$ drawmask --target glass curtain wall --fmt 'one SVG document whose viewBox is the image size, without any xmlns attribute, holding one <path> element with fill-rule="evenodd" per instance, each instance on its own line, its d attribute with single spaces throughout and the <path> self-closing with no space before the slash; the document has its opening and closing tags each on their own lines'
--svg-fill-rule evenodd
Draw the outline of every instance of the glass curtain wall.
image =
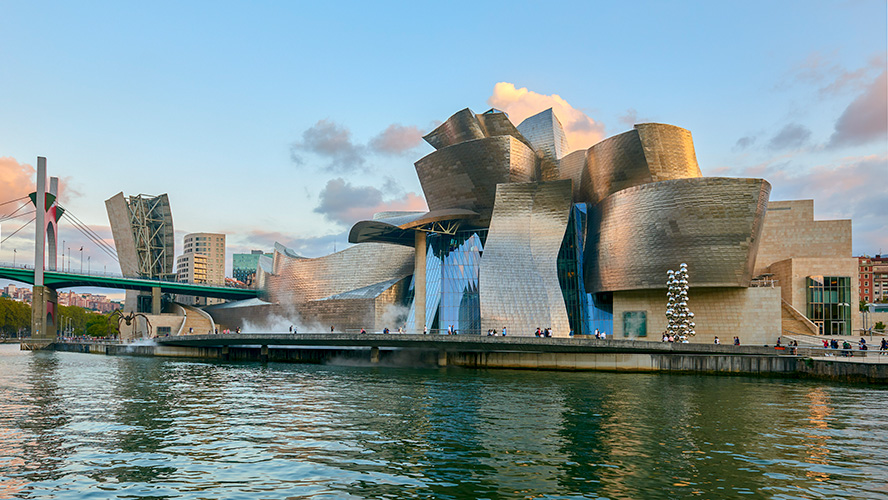
<svg viewBox="0 0 888 500">
<path fill-rule="evenodd" d="M 586 231 L 586 203 L 573 204 L 563 241 L 557 259 L 557 273 L 565 304 L 571 329 L 575 335 L 590 334 L 589 304 L 589 295 L 585 292 L 583 276 L 583 256 L 584 238 Z"/>
<path fill-rule="evenodd" d="M 851 277 L 807 276 L 806 282 L 807 317 L 818 326 L 822 335 L 851 335 Z"/>
<path fill-rule="evenodd" d="M 488 229 L 459 231 L 455 235 L 431 234 L 427 235 L 426 280 L 426 311 L 427 323 L 432 333 L 445 332 L 452 326 L 456 333 L 469 334 L 479 334 L 481 329 L 480 316 L 480 300 L 478 288 L 480 264 L 480 260 Z M 412 281 L 407 295 L 411 305 L 406 324 L 414 324 L 415 306 L 412 299 L 414 292 L 414 285 Z"/>
</svg>

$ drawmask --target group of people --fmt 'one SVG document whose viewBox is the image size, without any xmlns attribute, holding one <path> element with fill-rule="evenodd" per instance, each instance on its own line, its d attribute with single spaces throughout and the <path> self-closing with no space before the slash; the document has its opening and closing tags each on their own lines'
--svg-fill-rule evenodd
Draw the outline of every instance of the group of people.
<svg viewBox="0 0 888 500">
<path fill-rule="evenodd" d="M 602 331 L 600 331 L 597 327 L 594 331 L 594 335 L 596 339 L 606 340 L 607 336 L 606 332 Z"/>
<path fill-rule="evenodd" d="M 496 330 L 494 329 L 489 329 L 487 332 L 487 336 L 497 336 L 498 334 Z M 505 326 L 502 328 L 501 335 L 503 337 L 507 336 L 507 330 Z"/>
<path fill-rule="evenodd" d="M 535 335 L 537 337 L 552 337 L 552 330 L 550 327 L 543 330 L 539 326 L 536 330 Z"/>
<path fill-rule="evenodd" d="M 670 334 L 665 332 L 663 332 L 661 342 L 668 342 L 672 343 L 674 342 L 685 343 L 689 343 L 686 337 L 682 337 L 677 335 Z M 715 344 L 719 343 L 717 336 Z"/>
<path fill-rule="evenodd" d="M 841 347 L 843 357 L 853 357 L 852 344 L 846 340 L 843 340 L 840 347 L 838 340 L 834 338 L 830 340 L 824 339 L 822 341 L 822 347 L 837 350 Z M 879 355 L 888 355 L 888 338 L 882 338 L 879 345 Z M 861 337 L 857 344 L 859 350 L 865 351 L 869 349 L 866 339 Z M 832 355 L 828 353 L 827 356 Z"/>
</svg>

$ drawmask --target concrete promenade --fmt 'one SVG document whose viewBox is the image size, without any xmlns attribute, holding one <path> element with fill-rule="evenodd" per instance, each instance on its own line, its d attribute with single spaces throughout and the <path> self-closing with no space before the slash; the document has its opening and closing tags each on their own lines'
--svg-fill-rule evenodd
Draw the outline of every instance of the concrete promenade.
<svg viewBox="0 0 888 500">
<path fill-rule="evenodd" d="M 629 340 L 602 340 L 585 337 L 564 338 L 496 337 L 465 335 L 359 334 L 335 334 L 232 334 L 176 336 L 132 343 L 104 342 L 58 342 L 49 347 L 53 350 L 113 355 L 176 357 L 228 361 L 259 361 L 325 364 L 347 363 L 386 366 L 492 368 L 579 371 L 656 372 L 797 377 L 888 385 L 888 356 L 878 356 L 878 351 L 856 352 L 854 357 L 825 356 L 818 348 L 777 349 L 773 347 L 670 343 Z"/>
<path fill-rule="evenodd" d="M 255 333 L 251 334 L 230 334 L 188 335 L 164 337 L 154 339 L 159 345 L 180 346 L 226 346 L 255 345 L 284 346 L 369 347 L 458 351 L 499 352 L 517 351 L 530 352 L 583 352 L 681 353 L 747 355 L 784 354 L 784 351 L 775 351 L 774 347 L 722 345 L 690 343 L 672 343 L 617 339 L 600 340 L 591 336 L 553 337 L 456 335 L 388 334 L 371 333 L 365 334 L 341 333 L 300 333 L 294 334 Z"/>
</svg>

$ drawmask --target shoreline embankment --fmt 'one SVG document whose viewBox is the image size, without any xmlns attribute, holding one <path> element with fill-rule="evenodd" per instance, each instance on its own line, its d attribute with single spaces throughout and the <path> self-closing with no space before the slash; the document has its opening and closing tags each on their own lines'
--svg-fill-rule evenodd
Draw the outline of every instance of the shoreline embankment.
<svg viewBox="0 0 888 500">
<path fill-rule="evenodd" d="M 669 344 L 641 341 L 510 337 L 502 338 L 454 336 L 313 334 L 283 335 L 262 335 L 188 336 L 159 339 L 155 342 L 124 343 L 108 342 L 59 342 L 46 347 L 58 351 L 113 355 L 186 358 L 221 361 L 248 361 L 323 364 L 365 364 L 369 366 L 400 366 L 415 367 L 454 366 L 467 368 L 583 371 L 692 373 L 696 374 L 794 377 L 836 381 L 888 385 L 888 364 L 874 350 L 867 353 L 872 359 L 857 357 L 829 357 L 820 352 L 799 348 L 796 356 L 764 346 L 737 346 L 698 344 Z"/>
</svg>

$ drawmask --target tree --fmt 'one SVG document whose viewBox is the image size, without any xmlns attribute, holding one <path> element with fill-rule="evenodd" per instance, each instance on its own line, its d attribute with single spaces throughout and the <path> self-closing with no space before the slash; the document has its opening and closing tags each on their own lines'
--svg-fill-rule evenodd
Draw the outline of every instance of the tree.
<svg viewBox="0 0 888 500">
<path fill-rule="evenodd" d="M 87 328 L 88 321 L 94 314 L 87 309 L 77 306 L 59 306 L 59 320 L 58 329 L 61 335 L 62 331 L 70 326 L 70 335 L 83 335 Z"/>
<path fill-rule="evenodd" d="M 884 332 L 886 328 L 885 324 L 881 321 L 877 321 L 873 327 L 873 329 L 882 332 Z"/>
<path fill-rule="evenodd" d="M 866 312 L 867 310 L 867 301 L 863 299 L 860 299 L 859 302 L 859 311 L 862 312 Z"/>
<path fill-rule="evenodd" d="M 95 337 L 104 337 L 111 336 L 116 334 L 116 324 L 112 326 L 111 322 L 108 321 L 108 316 L 100 314 L 91 314 L 86 326 L 87 335 Z"/>
<path fill-rule="evenodd" d="M 0 333 L 4 336 L 18 336 L 21 332 L 26 331 L 30 328 L 31 314 L 31 308 L 28 304 L 16 301 L 6 298 L 0 298 Z"/>
</svg>

